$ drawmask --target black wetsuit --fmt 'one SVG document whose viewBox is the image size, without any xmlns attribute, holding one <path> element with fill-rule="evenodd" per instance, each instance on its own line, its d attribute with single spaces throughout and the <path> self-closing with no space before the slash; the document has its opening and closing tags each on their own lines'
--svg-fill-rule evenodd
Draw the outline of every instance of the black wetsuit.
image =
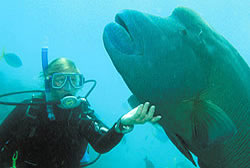
<svg viewBox="0 0 250 168">
<path fill-rule="evenodd" d="M 0 126 L 0 168 L 10 168 L 12 165 L 12 157 L 15 152 L 18 151 L 17 168 L 80 168 L 80 161 L 84 154 L 88 143 L 99 153 L 103 153 L 107 152 L 120 142 L 123 135 L 115 131 L 114 126 L 109 130 L 101 121 L 97 119 L 93 112 L 89 107 L 87 103 L 85 102 L 78 107 L 71 110 L 67 110 L 54 106 L 53 110 L 56 120 L 52 121 L 48 119 L 48 115 L 45 106 L 35 106 L 19 105 L 13 110 Z"/>
</svg>

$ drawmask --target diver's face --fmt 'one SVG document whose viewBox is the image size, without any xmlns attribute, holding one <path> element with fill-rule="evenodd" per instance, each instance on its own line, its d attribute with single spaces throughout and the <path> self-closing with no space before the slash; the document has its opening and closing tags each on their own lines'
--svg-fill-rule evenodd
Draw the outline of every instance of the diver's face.
<svg viewBox="0 0 250 168">
<path fill-rule="evenodd" d="M 65 85 L 61 88 L 57 89 L 52 88 L 51 91 L 51 95 L 53 100 L 59 100 L 66 96 L 75 96 L 79 89 L 76 89 L 72 86 L 71 85 L 69 81 L 66 81 Z"/>
</svg>

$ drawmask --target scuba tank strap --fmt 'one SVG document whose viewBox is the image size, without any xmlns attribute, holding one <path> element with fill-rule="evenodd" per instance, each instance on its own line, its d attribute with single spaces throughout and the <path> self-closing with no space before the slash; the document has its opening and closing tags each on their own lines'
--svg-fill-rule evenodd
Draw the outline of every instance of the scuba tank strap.
<svg viewBox="0 0 250 168">
<path fill-rule="evenodd" d="M 36 111 L 41 107 L 38 105 L 28 105 L 27 109 L 26 110 L 25 116 L 32 119 L 36 119 L 37 118 L 37 114 L 32 114 L 31 110 L 29 109 L 36 109 Z M 30 102 L 31 103 L 45 102 L 45 99 L 43 95 L 41 95 L 38 97 L 32 96 L 32 98 Z"/>
<path fill-rule="evenodd" d="M 30 111 L 31 106 L 29 105 L 26 110 L 25 114 L 25 118 L 26 117 L 33 119 L 36 119 L 38 117 L 36 116 L 31 114 Z"/>
<path fill-rule="evenodd" d="M 28 137 L 32 137 L 34 136 L 38 126 L 39 126 L 40 122 L 43 118 L 43 116 L 41 114 L 45 108 L 45 106 L 37 105 L 28 105 L 27 110 L 26 108 L 25 116 L 23 120 L 24 127 L 24 134 L 26 135 L 21 135 L 27 138 Z M 32 102 L 36 103 L 38 102 L 42 102 L 46 100 L 42 98 L 38 98 L 32 97 L 31 103 Z"/>
<path fill-rule="evenodd" d="M 39 103 L 43 104 L 45 101 L 45 95 L 43 94 L 42 94 L 35 96 L 36 95 L 32 95 L 32 97 L 30 101 L 29 101 L 31 104 L 34 103 L 34 105 L 28 105 L 28 106 L 25 113 L 25 117 L 33 119 L 36 119 L 38 114 L 37 115 L 37 111 L 41 108 L 41 105 L 36 104 Z"/>
</svg>

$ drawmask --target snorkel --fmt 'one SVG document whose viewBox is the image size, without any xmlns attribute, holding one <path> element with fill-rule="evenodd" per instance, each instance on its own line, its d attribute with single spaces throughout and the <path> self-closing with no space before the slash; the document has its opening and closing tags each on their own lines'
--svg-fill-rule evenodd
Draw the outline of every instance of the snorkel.
<svg viewBox="0 0 250 168">
<path fill-rule="evenodd" d="M 45 91 L 45 101 L 48 102 L 49 98 L 50 91 L 49 80 L 46 79 L 46 71 L 48 67 L 48 47 L 43 47 L 42 50 L 42 55 L 41 53 L 42 59 L 42 66 L 44 75 Z M 55 116 L 53 112 L 53 109 L 51 104 L 46 104 L 47 111 L 48 115 L 48 118 L 51 120 L 55 120 Z"/>
<path fill-rule="evenodd" d="M 42 65 L 44 76 L 45 76 L 45 73 L 48 67 L 48 47 L 44 47 L 43 49 L 42 47 L 42 55 L 41 53 L 42 59 Z M 48 79 L 47 81 L 45 77 L 45 81 L 44 80 L 45 84 L 45 92 L 48 93 L 50 91 Z"/>
</svg>

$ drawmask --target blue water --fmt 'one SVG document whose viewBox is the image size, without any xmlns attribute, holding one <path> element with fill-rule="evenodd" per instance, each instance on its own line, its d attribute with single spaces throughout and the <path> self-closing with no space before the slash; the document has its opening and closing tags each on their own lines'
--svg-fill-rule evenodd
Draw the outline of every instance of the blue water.
<svg viewBox="0 0 250 168">
<path fill-rule="evenodd" d="M 116 13 L 123 9 L 134 9 L 153 14 L 165 17 L 169 16 L 175 7 L 180 6 L 190 7 L 199 13 L 216 31 L 224 36 L 238 51 L 250 66 L 250 51 L 249 47 L 250 41 L 250 0 L 235 1 L 231 0 L 213 0 L 209 1 L 189 0 L 104 0 L 8 0 L 0 2 L 0 53 L 4 47 L 6 52 L 13 52 L 21 57 L 23 65 L 20 69 L 11 67 L 2 59 L 0 61 L 0 84 L 1 88 L 0 93 L 31 89 L 40 89 L 42 83 L 39 79 L 39 74 L 41 70 L 41 47 L 45 46 L 49 46 L 49 61 L 59 57 L 66 57 L 75 61 L 86 79 L 94 79 L 98 82 L 96 88 L 89 97 L 89 100 L 98 115 L 107 125 L 111 127 L 121 115 L 129 111 L 130 109 L 126 101 L 131 93 L 114 67 L 103 46 L 102 35 L 105 25 L 113 21 Z M 145 168 L 144 158 L 146 157 L 154 164 L 156 168 L 175 168 L 175 164 L 179 162 L 186 162 L 185 168 L 193 167 L 180 153 L 170 141 L 162 141 L 155 135 L 155 131 L 149 123 L 144 126 L 136 126 L 134 131 L 126 136 L 119 145 L 110 152 L 102 156 L 100 160 L 91 167 L 96 168 L 128 168 Z M 1 113 L 1 117 L 6 116 Z M 94 155 L 92 150 L 90 155 Z"/>
</svg>

